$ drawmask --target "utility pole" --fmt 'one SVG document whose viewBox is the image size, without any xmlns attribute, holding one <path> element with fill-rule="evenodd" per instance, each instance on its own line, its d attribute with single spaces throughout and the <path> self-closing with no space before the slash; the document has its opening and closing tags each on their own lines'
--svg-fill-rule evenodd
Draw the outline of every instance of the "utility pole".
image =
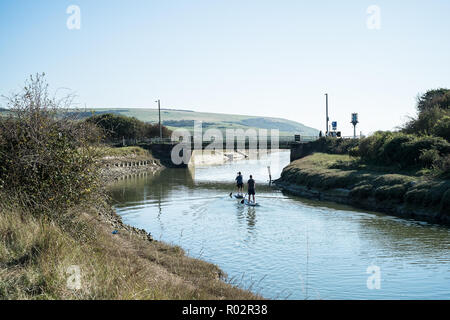
<svg viewBox="0 0 450 320">
<path fill-rule="evenodd" d="M 329 129 L 329 125 L 328 122 L 329 124 L 328 108 L 328 95 L 327 93 L 325 94 L 326 98 L 326 127 L 325 136 L 328 136 Z"/>
<path fill-rule="evenodd" d="M 160 101 L 159 99 L 156 101 L 154 101 L 158 103 L 158 108 L 159 120 L 159 124 L 160 138 L 162 141 L 162 131 L 161 120 L 160 105 Z"/>
</svg>

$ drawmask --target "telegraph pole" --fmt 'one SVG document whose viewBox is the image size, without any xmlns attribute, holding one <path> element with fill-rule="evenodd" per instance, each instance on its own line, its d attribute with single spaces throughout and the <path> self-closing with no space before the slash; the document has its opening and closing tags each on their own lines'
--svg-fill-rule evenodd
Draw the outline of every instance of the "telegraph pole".
<svg viewBox="0 0 450 320">
<path fill-rule="evenodd" d="M 159 99 L 156 101 L 154 101 L 158 103 L 158 108 L 159 120 L 159 124 L 160 138 L 162 141 L 162 131 L 161 120 L 160 105 L 160 101 Z"/>
<path fill-rule="evenodd" d="M 325 136 L 328 136 L 329 127 L 328 122 L 329 124 L 328 108 L 328 95 L 327 93 L 325 94 L 326 98 L 326 125 Z"/>
</svg>

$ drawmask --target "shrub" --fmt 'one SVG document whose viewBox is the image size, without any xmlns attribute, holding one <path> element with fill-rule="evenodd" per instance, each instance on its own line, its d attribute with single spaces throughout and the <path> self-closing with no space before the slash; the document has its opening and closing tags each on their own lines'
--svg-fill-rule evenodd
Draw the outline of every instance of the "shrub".
<svg viewBox="0 0 450 320">
<path fill-rule="evenodd" d="M 352 157 L 359 157 L 360 153 L 359 147 L 357 146 L 352 148 L 349 151 L 349 156 Z"/>
<path fill-rule="evenodd" d="M 450 153 L 450 143 L 440 137 L 424 136 L 419 137 L 414 135 L 397 132 L 378 132 L 371 136 L 360 140 L 358 148 L 352 149 L 351 152 L 353 156 L 359 156 L 362 161 L 379 165 L 391 166 L 395 165 L 403 169 L 415 167 L 431 167 L 440 161 L 441 157 Z"/>
<path fill-rule="evenodd" d="M 441 137 L 447 140 L 448 141 L 450 141 L 450 117 L 449 115 L 445 115 L 442 119 L 438 120 L 436 124 L 432 129 L 432 133 L 436 136 Z"/>
<path fill-rule="evenodd" d="M 99 115 L 95 115 L 85 120 L 85 122 L 97 125 L 97 126 L 103 130 L 104 137 L 104 141 L 111 142 L 117 142 L 123 139 L 141 139 L 159 137 L 159 125 L 146 123 L 133 117 L 127 117 L 122 115 L 110 114 L 103 114 Z M 162 126 L 162 131 L 163 137 L 170 137 L 171 131 L 164 126 Z"/>
<path fill-rule="evenodd" d="M 393 136 L 391 132 L 387 132 L 377 131 L 373 135 L 363 139 L 359 140 L 358 151 L 359 155 L 363 160 L 371 162 L 376 162 L 379 158 L 379 153 L 381 148 L 387 139 L 389 139 Z"/>
<path fill-rule="evenodd" d="M 411 134 L 428 135 L 432 133 L 432 130 L 436 123 L 446 115 L 448 115 L 448 111 L 435 106 L 434 108 L 428 109 L 419 113 L 417 118 L 411 118 L 410 121 L 405 124 L 402 131 L 406 133 Z"/>
<path fill-rule="evenodd" d="M 48 88 L 43 75 L 38 74 L 28 80 L 22 92 L 6 98 L 11 113 L 7 118 L 0 122 L 0 186 L 3 191 L 16 199 L 25 206 L 39 212 L 54 213 L 61 212 L 87 198 L 98 188 L 96 154 L 95 148 L 91 148 L 91 143 L 98 134 L 96 128 L 90 125 L 70 120 L 55 117 L 56 110 L 69 105 L 72 101 L 71 95 L 61 99 L 49 98 Z"/>
<path fill-rule="evenodd" d="M 410 154 L 405 154 L 404 148 L 407 143 L 414 141 L 415 137 L 411 135 L 407 135 L 400 133 L 393 133 L 387 137 L 383 140 L 383 144 L 379 147 L 378 154 L 377 162 L 384 165 L 391 165 L 396 164 L 400 166 L 403 166 L 405 162 L 405 157 L 409 158 Z M 413 162 L 415 160 L 407 160 Z"/>
<path fill-rule="evenodd" d="M 422 150 L 421 154 L 419 157 L 419 159 L 423 166 L 427 168 L 431 168 L 431 167 L 439 162 L 441 158 L 438 151 L 435 149 L 429 149 L 427 150 Z"/>
</svg>

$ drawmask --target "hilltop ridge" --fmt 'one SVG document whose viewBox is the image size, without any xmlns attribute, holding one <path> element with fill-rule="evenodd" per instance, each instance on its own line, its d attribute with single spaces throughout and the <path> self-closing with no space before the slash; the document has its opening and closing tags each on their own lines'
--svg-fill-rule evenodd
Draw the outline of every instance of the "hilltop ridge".
<svg viewBox="0 0 450 320">
<path fill-rule="evenodd" d="M 163 124 L 172 130 L 178 128 L 192 129 L 195 121 L 203 121 L 203 129 L 215 128 L 220 130 L 233 129 L 269 129 L 279 129 L 281 135 L 288 135 L 299 134 L 307 136 L 318 136 L 319 130 L 294 121 L 280 118 L 216 113 L 198 112 L 190 110 L 174 109 L 165 108 L 161 110 L 161 116 Z M 96 114 L 113 113 L 131 117 L 135 117 L 141 121 L 154 123 L 158 122 L 158 110 L 150 108 L 94 108 L 89 111 L 80 113 L 87 117 Z"/>
</svg>

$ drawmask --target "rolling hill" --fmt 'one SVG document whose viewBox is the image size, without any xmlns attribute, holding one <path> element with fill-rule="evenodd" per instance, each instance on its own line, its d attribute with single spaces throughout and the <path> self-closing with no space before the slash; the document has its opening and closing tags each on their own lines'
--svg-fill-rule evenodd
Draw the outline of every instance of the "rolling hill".
<svg viewBox="0 0 450 320">
<path fill-rule="evenodd" d="M 297 122 L 279 118 L 263 117 L 240 115 L 215 113 L 197 112 L 188 110 L 168 109 L 161 109 L 161 116 L 163 124 L 171 129 L 180 128 L 184 128 L 189 130 L 193 129 L 194 120 L 203 121 L 203 129 L 215 128 L 220 130 L 233 129 L 242 129 L 246 130 L 250 128 L 255 129 L 279 129 L 281 135 L 287 135 L 300 134 L 306 136 L 318 136 L 319 130 L 309 127 Z M 158 109 L 128 108 L 115 109 L 101 108 L 96 108 L 89 112 L 83 112 L 82 116 L 86 117 L 91 116 L 95 111 L 95 114 L 111 113 L 134 117 L 142 121 L 154 123 L 158 122 Z"/>
</svg>

